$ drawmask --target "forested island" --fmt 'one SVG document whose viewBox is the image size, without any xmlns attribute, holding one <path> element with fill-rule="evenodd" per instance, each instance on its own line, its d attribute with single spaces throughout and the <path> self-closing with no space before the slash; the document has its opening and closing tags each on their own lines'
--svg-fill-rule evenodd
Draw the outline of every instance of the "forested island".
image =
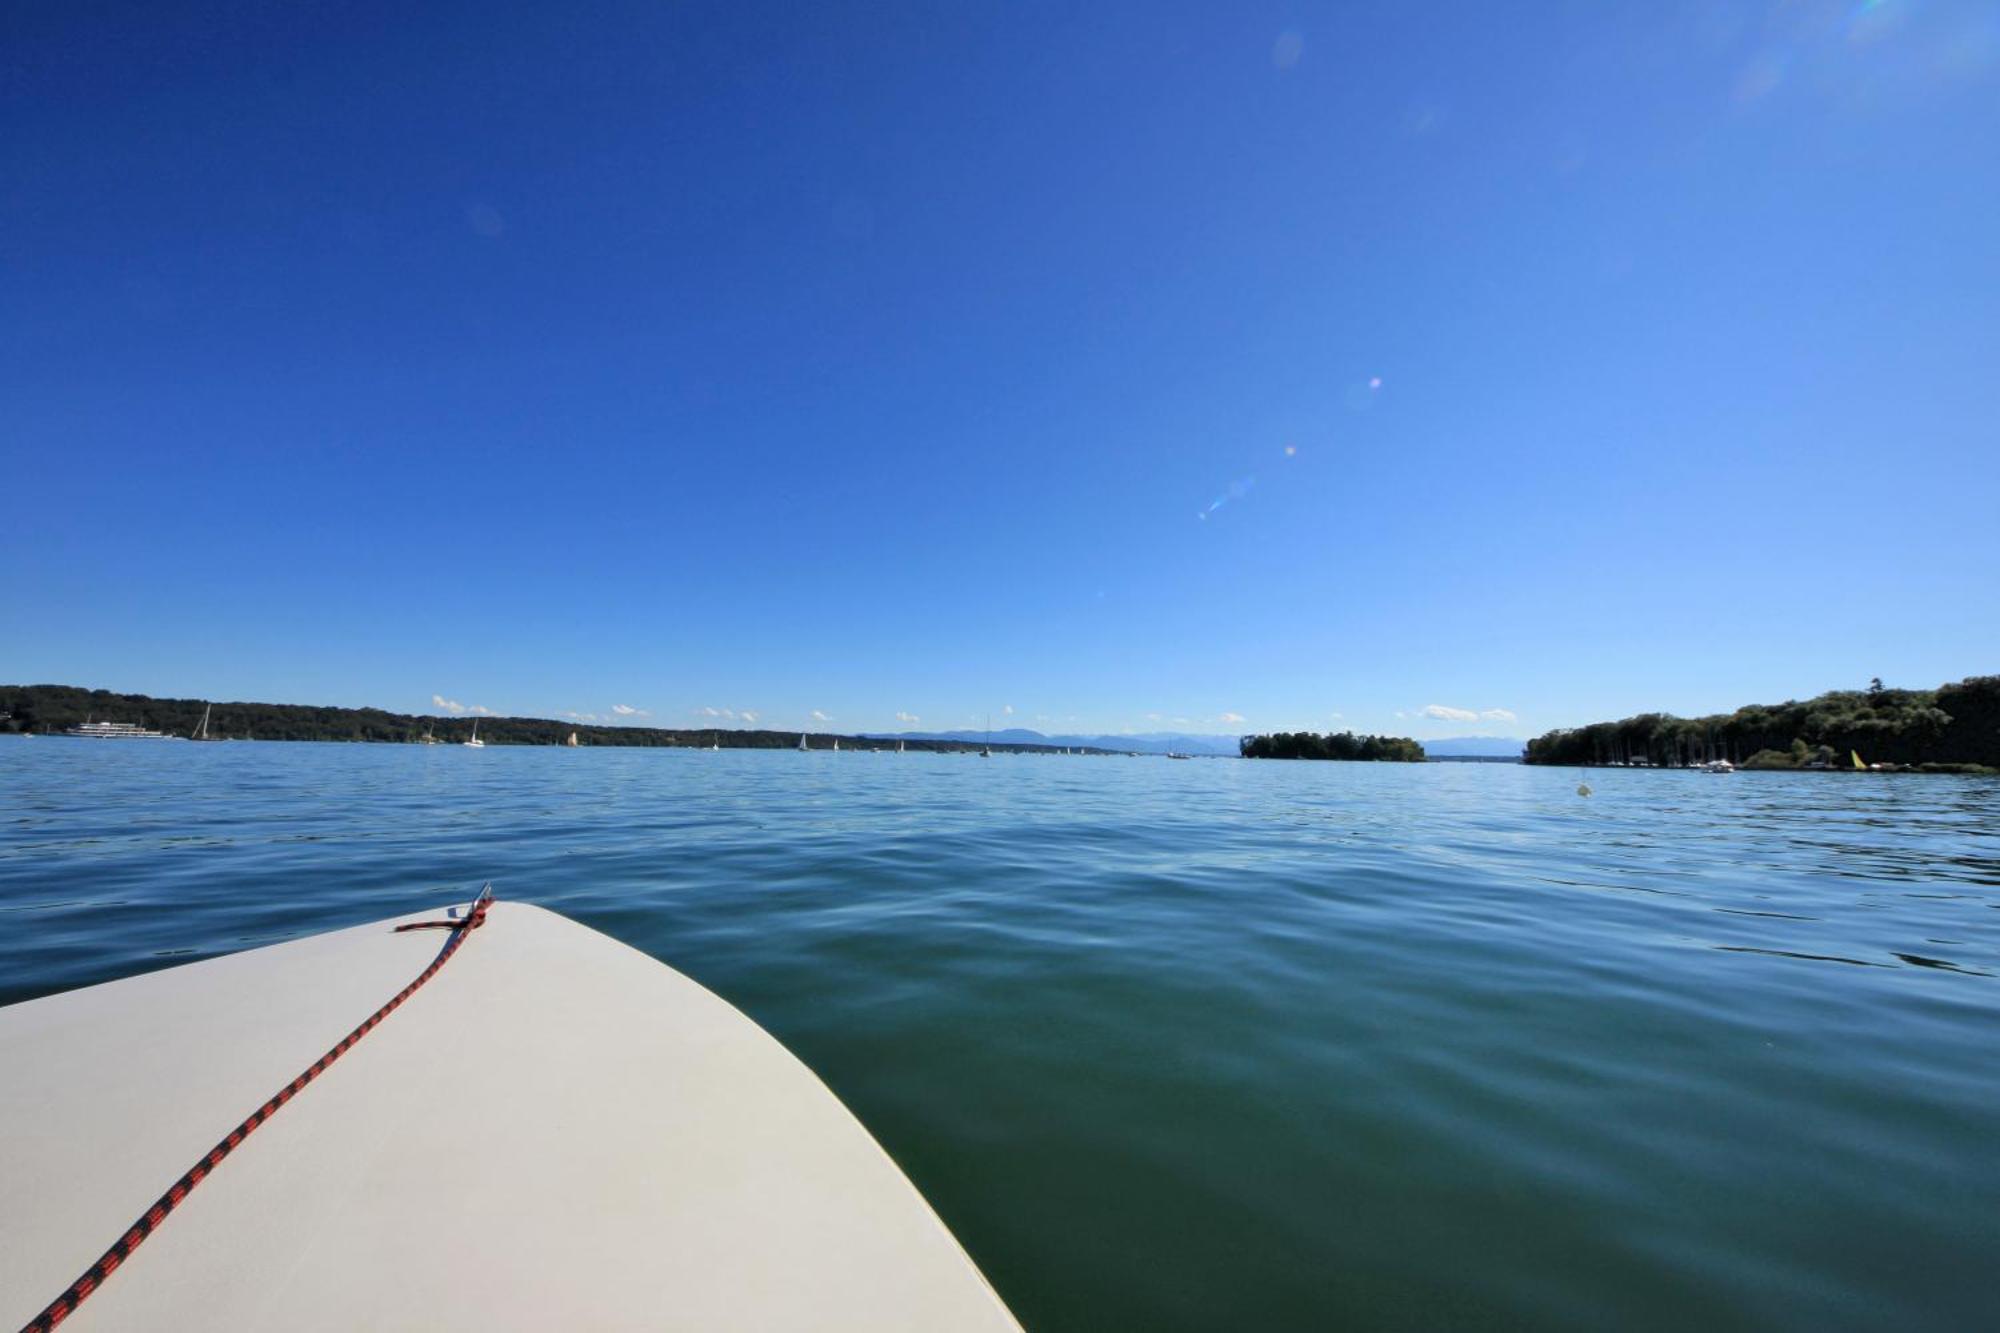
<svg viewBox="0 0 2000 1333">
<path fill-rule="evenodd" d="M 1427 758 L 1423 747 L 1413 739 L 1372 735 L 1358 736 L 1350 732 L 1327 734 L 1301 732 L 1245 736 L 1240 743 L 1240 754 L 1246 758 L 1301 759 L 1354 761 L 1424 762 Z"/>
<path fill-rule="evenodd" d="M 58 734 L 86 720 L 128 722 L 177 736 L 192 736 L 207 710 L 210 737 L 231 740 L 457 744 L 471 738 L 476 719 L 479 739 L 491 745 L 566 745 L 573 734 L 579 746 L 655 747 L 668 746 L 773 749 L 797 747 L 801 733 L 795 730 L 682 729 L 593 725 L 553 719 L 461 715 L 447 717 L 399 714 L 376 709 L 159 698 L 57 685 L 0 685 L 0 733 Z M 807 742 L 810 749 L 894 749 L 894 742 L 846 734 L 809 733 Z M 978 751 L 980 744 L 954 740 L 907 740 L 909 751 L 950 752 Z M 1054 753 L 1060 746 L 994 742 L 992 750 L 1021 753 Z"/>
<path fill-rule="evenodd" d="M 1926 772 L 1986 772 L 2000 770 L 2000 676 L 1981 676 L 1927 690 L 1886 688 L 1878 677 L 1865 690 L 1828 692 L 1810 700 L 1746 706 L 1731 713 L 1689 719 L 1656 713 L 1550 732 L 1527 742 L 1526 764 L 1676 767 L 1720 759 L 1749 769 L 1804 769 L 1852 771 L 1854 756 L 1878 768 Z"/>
</svg>

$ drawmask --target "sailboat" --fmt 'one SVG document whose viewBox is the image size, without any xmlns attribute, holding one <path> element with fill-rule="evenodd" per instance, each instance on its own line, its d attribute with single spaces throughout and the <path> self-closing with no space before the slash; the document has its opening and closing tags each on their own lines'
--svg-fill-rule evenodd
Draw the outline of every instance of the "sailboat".
<svg viewBox="0 0 2000 1333">
<path fill-rule="evenodd" d="M 798 741 L 797 749 L 803 752 L 809 750 L 808 742 L 806 734 L 802 733 Z"/>
<path fill-rule="evenodd" d="M 991 758 L 990 739 L 990 714 L 987 719 L 986 736 L 985 742 L 980 753 L 980 757 L 985 758 Z"/>
<path fill-rule="evenodd" d="M 471 739 L 463 743 L 466 747 L 477 748 L 485 748 L 485 742 L 480 740 L 477 735 L 478 719 L 474 718 Z"/>
<path fill-rule="evenodd" d="M 1867 766 L 1858 755 L 1858 751 L 1851 749 L 1850 753 L 1853 769 L 1860 771 L 1867 771 Z"/>
<path fill-rule="evenodd" d="M 569 735 L 565 743 L 566 747 L 571 748 L 575 748 L 579 747 L 579 740 L 578 733 L 573 730 Z"/>
<path fill-rule="evenodd" d="M 205 704 L 203 717 L 198 727 L 190 739 L 201 741 L 220 740 L 221 738 L 209 735 L 209 721 L 212 708 L 212 704 Z"/>
<path fill-rule="evenodd" d="M 715 751 L 719 751 L 719 734 L 712 734 L 712 742 L 708 750 Z"/>
<path fill-rule="evenodd" d="M 903 740 L 899 739 L 897 743 L 896 753 L 900 754 L 905 752 L 905 745 Z"/>
<path fill-rule="evenodd" d="M 832 746 L 832 750 L 837 753 L 840 749 L 840 745 L 839 740 L 836 736 L 833 741 Z"/>
</svg>

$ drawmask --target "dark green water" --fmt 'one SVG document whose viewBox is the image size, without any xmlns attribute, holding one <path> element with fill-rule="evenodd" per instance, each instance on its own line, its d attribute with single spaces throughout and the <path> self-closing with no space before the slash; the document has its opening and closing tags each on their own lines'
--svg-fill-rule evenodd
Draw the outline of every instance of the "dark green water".
<svg viewBox="0 0 2000 1333">
<path fill-rule="evenodd" d="M 0 741 L 0 1002 L 444 902 L 480 883 L 570 913 L 688 972 L 746 1010 L 818 1070 L 903 1164 L 1030 1328 L 1986 1328 L 2000 1316 L 2000 782 L 1946 778 L 1601 771 L 1582 800 L 1572 773 L 1486 765 L 1394 766 L 1095 759 L 77 742 Z"/>
</svg>

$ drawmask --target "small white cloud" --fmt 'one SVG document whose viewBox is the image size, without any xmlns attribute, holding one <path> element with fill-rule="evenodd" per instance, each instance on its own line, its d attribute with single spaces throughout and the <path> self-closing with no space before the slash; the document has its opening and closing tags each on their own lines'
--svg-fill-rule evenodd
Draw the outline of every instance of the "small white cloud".
<svg viewBox="0 0 2000 1333">
<path fill-rule="evenodd" d="M 595 713 L 585 712 L 567 711 L 562 715 L 573 720 L 588 722 L 597 722 L 601 720 L 599 715 Z"/>
<path fill-rule="evenodd" d="M 1421 710 L 1423 715 L 1433 719 L 1460 722 L 1470 722 L 1478 720 L 1479 715 L 1471 710 L 1436 704 L 1430 704 Z"/>
<path fill-rule="evenodd" d="M 745 709 L 740 711 L 739 716 L 744 722 L 752 724 L 757 722 L 759 717 L 758 713 L 752 710 Z"/>
<path fill-rule="evenodd" d="M 433 694 L 433 707 L 454 714 L 461 714 L 467 711 L 465 705 L 454 700 L 449 700 L 438 694 Z"/>
<path fill-rule="evenodd" d="M 1219 716 L 1218 721 L 1224 723 L 1241 723 L 1246 720 L 1244 716 L 1238 713 L 1231 711 L 1227 711 Z"/>
<path fill-rule="evenodd" d="M 1481 712 L 1480 717 L 1487 720 L 1506 722 L 1513 722 L 1518 720 L 1516 714 L 1510 710 L 1503 708 L 1491 708 Z"/>
<path fill-rule="evenodd" d="M 1011 704 L 1005 704 L 1002 709 L 1003 716 L 1012 716 L 1015 710 Z"/>
<path fill-rule="evenodd" d="M 1399 719 L 1405 719 L 1407 715 L 1403 710 L 1397 710 L 1394 714 L 1395 717 Z"/>
<path fill-rule="evenodd" d="M 691 710 L 696 714 L 712 718 L 732 720 L 738 716 L 735 710 L 725 707 L 719 708 L 711 706 L 704 706 Z"/>
<path fill-rule="evenodd" d="M 611 711 L 621 717 L 641 717 L 650 716 L 649 710 L 644 709 L 625 704 L 613 704 Z"/>
<path fill-rule="evenodd" d="M 1336 711 L 1329 714 L 1330 719 L 1335 720 L 1343 720 L 1344 714 L 1340 712 Z M 1400 712 L 1397 716 L 1401 716 Z"/>
<path fill-rule="evenodd" d="M 901 722 L 908 724 L 915 724 L 921 721 L 919 716 L 905 711 L 900 711 L 895 714 L 896 719 Z"/>
<path fill-rule="evenodd" d="M 818 722 L 828 722 L 833 719 L 829 715 L 818 709 L 813 709 L 810 714 L 811 719 Z"/>
<path fill-rule="evenodd" d="M 1162 715 L 1158 713 L 1149 713 L 1145 715 L 1148 721 L 1157 722 L 1162 720 Z"/>
</svg>

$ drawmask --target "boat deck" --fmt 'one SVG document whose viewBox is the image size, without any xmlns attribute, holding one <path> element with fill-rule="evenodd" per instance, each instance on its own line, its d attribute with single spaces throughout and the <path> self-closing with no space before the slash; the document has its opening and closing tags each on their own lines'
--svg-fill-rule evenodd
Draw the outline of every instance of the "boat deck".
<svg viewBox="0 0 2000 1333">
<path fill-rule="evenodd" d="M 681 974 L 588 928 L 535 907 L 503 901 L 435 978 L 240 1146 L 68 1321 L 72 1328 L 502 1329 L 559 1327 L 705 1329 L 1012 1329 L 1016 1324 L 946 1228 L 875 1141 L 810 1071 L 741 1013 Z M 0 1327 L 18 1327 L 58 1293 L 221 1136 L 421 971 L 445 941 L 441 930 L 394 934 L 387 922 L 316 936 L 0 1009 Z"/>
</svg>

